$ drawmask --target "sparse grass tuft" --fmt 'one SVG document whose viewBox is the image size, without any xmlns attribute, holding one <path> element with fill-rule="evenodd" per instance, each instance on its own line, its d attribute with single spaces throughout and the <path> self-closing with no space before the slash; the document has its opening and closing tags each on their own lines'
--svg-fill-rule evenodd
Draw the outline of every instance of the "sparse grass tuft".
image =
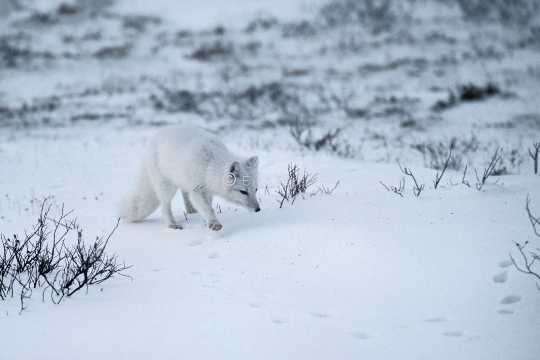
<svg viewBox="0 0 540 360">
<path fill-rule="evenodd" d="M 327 187 L 326 187 L 323 185 L 319 186 L 317 191 L 314 192 L 310 195 L 315 195 L 319 193 L 328 195 L 332 194 L 339 184 L 339 180 L 334 186 L 333 188 Z"/>
</svg>

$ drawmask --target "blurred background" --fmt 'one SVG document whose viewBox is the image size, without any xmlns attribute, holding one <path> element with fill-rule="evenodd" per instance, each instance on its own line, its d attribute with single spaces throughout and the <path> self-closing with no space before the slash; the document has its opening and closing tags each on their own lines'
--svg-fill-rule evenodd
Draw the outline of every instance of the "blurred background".
<svg viewBox="0 0 540 360">
<path fill-rule="evenodd" d="M 453 168 L 458 171 L 467 163 L 484 163 L 498 147 L 502 155 L 497 174 L 531 173 L 531 166 L 524 166 L 531 141 L 538 141 L 540 119 L 540 1 L 510 0 L 404 0 L 233 0 L 229 1 L 117 0 L 0 0 L 0 134 L 34 134 L 69 128 L 102 127 L 107 130 L 190 122 L 235 138 L 241 146 L 251 149 L 290 149 L 330 153 L 334 156 L 381 162 L 405 161 L 438 169 L 451 148 L 455 159 Z"/>
</svg>

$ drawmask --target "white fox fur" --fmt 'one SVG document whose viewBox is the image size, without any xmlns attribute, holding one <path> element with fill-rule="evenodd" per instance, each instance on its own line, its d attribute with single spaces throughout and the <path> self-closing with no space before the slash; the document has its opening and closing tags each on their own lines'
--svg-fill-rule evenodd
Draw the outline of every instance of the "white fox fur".
<svg viewBox="0 0 540 360">
<path fill-rule="evenodd" d="M 181 229 L 174 219 L 171 208 L 171 201 L 178 189 L 182 192 L 187 213 L 199 212 L 211 230 L 220 230 L 222 226 L 216 218 L 212 205 L 213 194 L 257 212 L 260 208 L 256 197 L 258 170 L 258 160 L 256 156 L 244 160 L 233 155 L 217 137 L 198 127 L 186 125 L 178 125 L 162 129 L 153 138 L 150 143 L 131 192 L 121 200 L 118 206 L 119 215 L 131 222 L 141 221 L 147 217 L 160 205 L 162 214 L 169 227 Z"/>
</svg>

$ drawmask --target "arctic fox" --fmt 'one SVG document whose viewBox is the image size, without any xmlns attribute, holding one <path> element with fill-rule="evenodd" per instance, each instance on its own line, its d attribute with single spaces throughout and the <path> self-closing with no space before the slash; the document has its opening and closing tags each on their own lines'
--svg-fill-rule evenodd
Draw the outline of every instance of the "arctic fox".
<svg viewBox="0 0 540 360">
<path fill-rule="evenodd" d="M 217 137 L 198 127 L 186 125 L 178 125 L 162 129 L 151 140 L 133 188 L 130 193 L 121 200 L 118 207 L 119 215 L 131 222 L 142 221 L 161 205 L 161 212 L 169 228 L 182 229 L 180 225 L 176 223 L 171 210 L 171 201 L 178 189 L 182 192 L 187 213 L 199 212 L 210 229 L 217 231 L 223 227 L 216 217 L 212 205 L 213 194 L 256 212 L 261 211 L 256 197 L 258 170 L 258 158 L 254 156 L 246 159 L 241 159 L 233 155 Z"/>
</svg>

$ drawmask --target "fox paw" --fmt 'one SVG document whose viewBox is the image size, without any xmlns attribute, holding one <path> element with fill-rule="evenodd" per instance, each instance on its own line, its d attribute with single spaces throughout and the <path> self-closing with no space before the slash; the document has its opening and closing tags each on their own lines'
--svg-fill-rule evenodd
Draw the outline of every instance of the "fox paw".
<svg viewBox="0 0 540 360">
<path fill-rule="evenodd" d="M 172 224 L 172 225 L 167 226 L 172 229 L 181 229 L 179 230 L 183 229 L 181 225 L 176 224 Z"/>
<path fill-rule="evenodd" d="M 222 227 L 222 225 L 217 221 L 211 221 L 208 226 L 210 230 L 219 231 Z"/>
</svg>

